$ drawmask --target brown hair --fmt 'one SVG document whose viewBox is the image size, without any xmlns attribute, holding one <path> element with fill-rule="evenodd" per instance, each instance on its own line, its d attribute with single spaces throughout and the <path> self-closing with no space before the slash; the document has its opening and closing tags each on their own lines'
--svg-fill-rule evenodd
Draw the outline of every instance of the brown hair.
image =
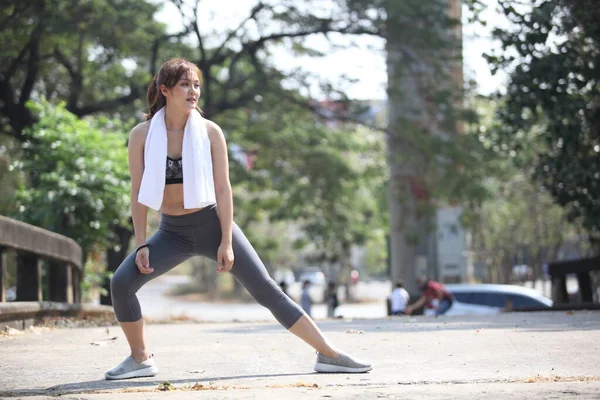
<svg viewBox="0 0 600 400">
<path fill-rule="evenodd" d="M 196 74 L 202 86 L 203 76 L 199 68 L 191 62 L 182 58 L 174 58 L 165 62 L 154 76 L 148 88 L 147 93 L 148 112 L 145 116 L 146 120 L 150 120 L 156 112 L 166 105 L 166 99 L 160 90 L 161 85 L 165 85 L 168 89 L 174 87 L 181 78 L 181 77 L 193 70 Z M 196 109 L 201 112 L 201 110 L 197 104 Z"/>
</svg>

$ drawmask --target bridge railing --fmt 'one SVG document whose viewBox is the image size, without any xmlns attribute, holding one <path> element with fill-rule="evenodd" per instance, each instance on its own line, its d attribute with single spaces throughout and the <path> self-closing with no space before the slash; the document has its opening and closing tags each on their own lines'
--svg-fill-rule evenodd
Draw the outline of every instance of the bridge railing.
<svg viewBox="0 0 600 400">
<path fill-rule="evenodd" d="M 10 252 L 16 253 L 16 301 L 40 301 L 44 300 L 65 303 L 81 303 L 82 259 L 82 249 L 74 240 L 58 234 L 23 222 L 0 216 L 0 302 L 6 302 L 6 292 L 7 263 Z M 42 268 L 46 268 L 48 287 L 48 298 L 42 298 Z"/>
</svg>

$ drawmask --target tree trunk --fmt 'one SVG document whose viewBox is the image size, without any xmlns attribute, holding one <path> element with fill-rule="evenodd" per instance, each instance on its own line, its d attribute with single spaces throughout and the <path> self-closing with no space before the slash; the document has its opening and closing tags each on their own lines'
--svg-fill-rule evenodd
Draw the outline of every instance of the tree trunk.
<svg viewBox="0 0 600 400">
<path fill-rule="evenodd" d="M 445 124 L 450 120 L 442 109 L 441 91 L 454 90 L 454 84 L 461 80 L 460 57 L 451 58 L 456 53 L 460 53 L 458 43 L 452 39 L 461 29 L 449 29 L 448 18 L 460 15 L 459 1 L 433 0 L 426 2 L 414 0 L 387 1 L 386 45 L 388 80 L 388 133 L 387 138 L 390 179 L 388 190 L 390 217 L 391 280 L 403 279 L 410 294 L 417 293 L 415 278 L 417 273 L 425 273 L 436 264 L 435 256 L 429 252 L 436 246 L 428 246 L 431 232 L 424 219 L 418 220 L 417 207 L 420 201 L 429 201 L 429 191 L 425 184 L 426 166 L 428 162 L 436 163 L 435 155 L 420 151 L 412 144 L 426 135 L 432 136 L 452 132 L 457 128 L 456 123 Z M 425 271 L 416 271 L 418 255 L 423 255 L 429 264 Z M 444 104 L 448 110 L 457 104 Z M 431 226 L 436 227 L 435 218 Z"/>
<path fill-rule="evenodd" d="M 421 122 L 419 116 L 423 107 L 420 90 L 417 84 L 416 69 L 405 56 L 405 47 L 410 46 L 399 32 L 395 31 L 396 27 L 402 26 L 400 13 L 391 2 L 388 6 L 388 32 L 386 45 L 388 80 L 388 131 L 387 140 L 390 177 L 388 188 L 388 196 L 390 216 L 390 245 L 391 277 L 392 283 L 402 278 L 409 293 L 414 294 L 418 292 L 415 281 L 417 252 L 419 238 L 413 234 L 418 231 L 416 216 L 416 198 L 410 187 L 410 182 L 416 178 L 417 174 L 416 160 L 408 157 L 410 150 L 406 146 L 404 139 Z"/>
</svg>

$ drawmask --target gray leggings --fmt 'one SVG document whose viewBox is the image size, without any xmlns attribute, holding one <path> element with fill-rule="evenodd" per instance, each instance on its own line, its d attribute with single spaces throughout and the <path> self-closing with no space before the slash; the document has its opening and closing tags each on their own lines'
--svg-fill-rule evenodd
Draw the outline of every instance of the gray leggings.
<svg viewBox="0 0 600 400">
<path fill-rule="evenodd" d="M 116 271 L 111 281 L 112 302 L 118 322 L 137 322 L 142 316 L 136 293 L 145 283 L 167 272 L 192 256 L 201 255 L 216 261 L 218 248 L 221 241 L 221 232 L 220 221 L 214 205 L 196 212 L 180 216 L 162 215 L 159 230 L 147 241 L 150 245 L 150 266 L 155 270 L 150 274 L 141 274 L 135 263 L 135 253 L 129 254 Z M 234 262 L 231 273 L 261 305 L 269 309 L 279 322 L 288 330 L 304 313 L 301 308 L 286 295 L 282 291 L 278 285 L 269 275 L 263 263 L 239 227 L 233 223 L 233 242 Z"/>
</svg>

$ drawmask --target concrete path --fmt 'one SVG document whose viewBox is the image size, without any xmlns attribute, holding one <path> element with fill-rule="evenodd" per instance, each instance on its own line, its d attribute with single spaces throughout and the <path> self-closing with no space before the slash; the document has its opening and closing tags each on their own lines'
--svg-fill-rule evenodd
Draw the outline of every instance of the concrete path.
<svg viewBox="0 0 600 400">
<path fill-rule="evenodd" d="M 369 320 L 323 321 L 318 324 L 337 346 L 374 363 L 374 370 L 366 375 L 317 374 L 312 371 L 315 356 L 309 347 L 274 323 L 216 323 L 149 325 L 146 330 L 148 345 L 155 355 L 160 371 L 158 377 L 114 382 L 103 380 L 103 372 L 121 361 L 128 352 L 127 344 L 119 328 L 38 329 L 21 334 L 0 336 L 0 398 L 42 399 L 58 396 L 67 399 L 190 399 L 199 397 L 209 399 L 305 399 L 320 398 L 351 399 L 374 398 L 483 399 L 600 399 L 600 312 L 553 313 L 517 313 L 486 317 L 435 318 L 423 317 Z M 166 392 L 158 389 L 172 388 L 176 390 Z"/>
</svg>

